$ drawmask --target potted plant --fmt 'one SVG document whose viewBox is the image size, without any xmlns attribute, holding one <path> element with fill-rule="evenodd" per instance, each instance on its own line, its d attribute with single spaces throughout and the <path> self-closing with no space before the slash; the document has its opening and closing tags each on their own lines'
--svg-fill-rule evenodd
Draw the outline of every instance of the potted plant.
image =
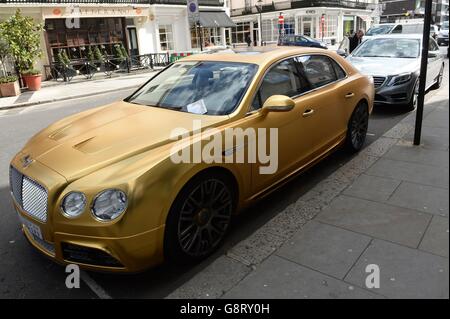
<svg viewBox="0 0 450 319">
<path fill-rule="evenodd" d="M 0 37 L 8 44 L 11 56 L 13 57 L 17 68 L 20 73 L 33 76 L 25 76 L 24 79 L 27 86 L 31 86 L 31 88 L 39 88 L 40 86 L 41 76 L 39 71 L 38 74 L 34 74 L 34 62 L 43 54 L 40 48 L 41 34 L 43 31 L 43 25 L 34 22 L 33 18 L 22 15 L 20 9 L 17 9 L 14 15 L 13 15 L 0 24 Z M 29 84 L 27 79 L 31 81 Z"/>
<path fill-rule="evenodd" d="M 38 91 L 41 87 L 41 75 L 39 70 L 33 69 L 29 69 L 31 70 L 26 70 L 21 72 L 23 78 L 27 86 L 30 91 Z"/>
<path fill-rule="evenodd" d="M 0 95 L 4 97 L 12 96 L 16 96 L 20 95 L 20 90 L 19 85 L 17 80 L 18 80 L 17 76 L 1 76 L 0 79 Z"/>
</svg>

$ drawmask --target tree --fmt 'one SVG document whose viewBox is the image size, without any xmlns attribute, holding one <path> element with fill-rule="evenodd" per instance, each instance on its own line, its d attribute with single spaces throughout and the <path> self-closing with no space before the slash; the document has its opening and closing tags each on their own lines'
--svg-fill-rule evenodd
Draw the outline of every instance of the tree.
<svg viewBox="0 0 450 319">
<path fill-rule="evenodd" d="M 42 55 L 42 51 L 40 48 L 40 42 L 41 32 L 43 32 L 43 25 L 34 22 L 33 18 L 22 15 L 20 9 L 17 9 L 14 15 L 10 17 L 5 21 L 0 24 L 0 37 L 6 42 L 9 47 L 10 53 L 14 59 L 17 67 L 20 72 L 24 72 L 33 68 L 35 61 Z"/>
</svg>

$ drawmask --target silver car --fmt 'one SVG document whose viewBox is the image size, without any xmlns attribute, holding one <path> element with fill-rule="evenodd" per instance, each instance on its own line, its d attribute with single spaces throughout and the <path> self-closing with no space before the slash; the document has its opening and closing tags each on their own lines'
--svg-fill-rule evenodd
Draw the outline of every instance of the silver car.
<svg viewBox="0 0 450 319">
<path fill-rule="evenodd" d="M 418 79 L 420 71 L 422 35 L 402 35 L 390 35 L 376 36 L 366 40 L 346 58 L 362 73 L 373 76 L 376 92 L 375 99 L 375 103 L 397 105 L 406 105 L 409 110 L 414 109 L 417 103 Z M 430 38 L 426 82 L 426 89 L 435 88 L 439 88 L 442 81 L 444 66 L 444 61 L 439 49 L 439 47 L 434 39 Z"/>
</svg>

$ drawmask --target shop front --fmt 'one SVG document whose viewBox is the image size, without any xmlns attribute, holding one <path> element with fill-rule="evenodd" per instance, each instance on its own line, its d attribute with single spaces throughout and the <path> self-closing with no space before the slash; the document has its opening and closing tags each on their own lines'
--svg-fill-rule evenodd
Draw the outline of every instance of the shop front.
<svg viewBox="0 0 450 319">
<path fill-rule="evenodd" d="M 245 45 L 246 37 L 249 36 L 255 45 L 261 41 L 265 44 L 276 44 L 281 34 L 301 34 L 324 41 L 330 44 L 338 43 L 348 34 L 358 29 L 366 29 L 371 25 L 370 10 L 360 9 L 347 10 L 342 8 L 313 7 L 311 8 L 302 8 L 283 10 L 281 13 L 284 19 L 283 24 L 279 23 L 280 11 L 264 12 L 261 14 L 252 14 L 237 16 L 232 16 L 232 20 L 236 23 L 236 27 L 232 28 L 232 39 L 234 45 Z M 261 28 L 258 27 L 260 18 L 262 18 Z"/>
</svg>

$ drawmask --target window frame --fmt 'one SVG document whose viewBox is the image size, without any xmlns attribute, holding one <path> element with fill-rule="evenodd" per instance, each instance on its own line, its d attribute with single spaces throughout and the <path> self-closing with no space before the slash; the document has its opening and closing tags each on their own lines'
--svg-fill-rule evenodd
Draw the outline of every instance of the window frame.
<svg viewBox="0 0 450 319">
<path fill-rule="evenodd" d="M 307 52 L 303 54 L 296 54 L 291 56 L 285 57 L 272 63 L 264 72 L 262 76 L 259 80 L 257 84 L 257 88 L 250 101 L 246 115 L 247 116 L 261 111 L 262 107 L 252 110 L 253 103 L 257 95 L 261 103 L 261 98 L 259 94 L 260 89 L 264 79 L 268 72 L 274 67 L 280 63 L 286 60 L 292 59 L 298 57 L 305 56 L 318 55 L 323 56 L 336 62 L 337 65 L 341 68 L 345 75 L 345 77 L 338 79 L 336 71 L 333 65 L 334 72 L 336 76 L 337 80 L 328 83 L 319 87 L 313 88 L 307 91 L 293 96 L 290 98 L 294 100 L 307 94 L 314 92 L 328 86 L 347 79 L 348 78 L 348 74 L 343 66 L 337 61 L 329 56 L 325 54 L 319 53 L 308 54 Z"/>
</svg>

